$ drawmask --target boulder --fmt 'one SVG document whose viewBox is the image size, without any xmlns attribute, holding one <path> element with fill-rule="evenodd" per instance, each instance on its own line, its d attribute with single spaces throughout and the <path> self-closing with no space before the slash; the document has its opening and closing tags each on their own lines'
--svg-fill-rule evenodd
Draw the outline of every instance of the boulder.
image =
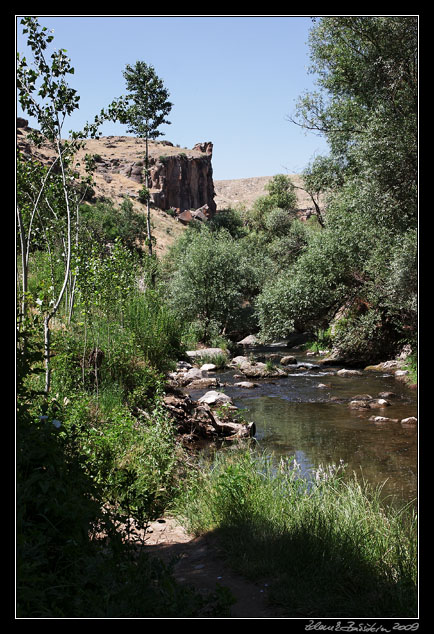
<svg viewBox="0 0 434 634">
<path fill-rule="evenodd" d="M 359 409 L 370 409 L 370 405 L 368 401 L 362 400 L 351 400 L 349 404 L 349 408 L 358 410 Z"/>
<path fill-rule="evenodd" d="M 383 399 L 379 399 L 363 398 L 370 395 L 360 395 L 363 396 L 354 399 L 350 401 L 349 406 L 350 409 L 370 409 L 383 408 L 388 406 L 391 404 L 387 400 Z"/>
<path fill-rule="evenodd" d="M 192 367 L 185 373 L 180 375 L 180 381 L 183 385 L 187 385 L 193 381 L 205 378 L 207 378 L 207 373 L 197 368 Z"/>
<path fill-rule="evenodd" d="M 390 406 L 390 402 L 385 399 L 375 399 L 369 402 L 369 407 L 372 409 L 378 408 L 382 408 Z"/>
<path fill-rule="evenodd" d="M 218 402 L 219 398 L 215 399 L 207 396 L 218 392 L 208 392 L 200 401 L 193 401 L 190 396 L 177 391 L 172 394 L 166 394 L 163 399 L 165 408 L 172 417 L 183 442 L 191 442 L 200 438 L 211 440 L 218 438 L 226 438 L 224 440 L 247 439 L 255 435 L 256 427 L 253 422 L 249 423 L 239 422 L 233 418 L 233 410 L 238 409 L 233 406 L 228 407 L 221 418 L 212 410 L 210 405 Z M 226 395 L 220 395 L 227 399 Z"/>
<path fill-rule="evenodd" d="M 397 360 L 390 360 L 388 361 L 382 362 L 375 365 L 369 365 L 365 367 L 365 370 L 376 371 L 389 371 L 400 368 L 401 363 Z"/>
<path fill-rule="evenodd" d="M 230 365 L 239 366 L 243 365 L 241 364 L 249 363 L 249 361 L 247 357 L 243 356 L 236 356 L 231 360 Z"/>
<path fill-rule="evenodd" d="M 410 426 L 417 425 L 417 418 L 415 417 L 409 417 L 401 420 L 401 424 L 405 426 Z"/>
<path fill-rule="evenodd" d="M 264 378 L 271 377 L 287 376 L 286 372 L 279 368 L 275 367 L 271 369 L 265 363 L 259 362 L 250 362 L 248 361 L 243 363 L 239 364 L 239 368 L 243 375 L 251 378 L 254 377 L 260 377 Z"/>
<path fill-rule="evenodd" d="M 397 394 L 393 392 L 382 392 L 378 394 L 378 398 L 382 398 L 386 399 L 395 398 L 397 397 Z"/>
<path fill-rule="evenodd" d="M 216 369 L 216 365 L 211 363 L 206 363 L 208 364 L 203 364 L 200 368 L 201 371 L 204 372 L 215 371 Z"/>
<path fill-rule="evenodd" d="M 352 369 L 342 369 L 337 372 L 338 377 L 339 376 L 346 377 L 358 376 L 362 376 L 362 372 L 358 370 Z"/>
<path fill-rule="evenodd" d="M 228 404 L 231 405 L 233 404 L 232 399 L 227 395 L 221 392 L 211 390 L 207 392 L 198 400 L 199 403 L 203 403 L 211 406 Z"/>
<path fill-rule="evenodd" d="M 189 369 L 193 367 L 192 364 L 189 363 L 184 361 L 178 361 L 177 364 L 177 369 L 180 370 Z"/>
<path fill-rule="evenodd" d="M 409 374 L 409 371 L 407 370 L 396 370 L 394 373 L 395 379 L 402 381 L 406 381 Z"/>
<path fill-rule="evenodd" d="M 211 378 L 202 378 L 196 379 L 192 381 L 188 384 L 188 388 L 192 390 L 205 389 L 212 387 L 218 387 L 219 383 L 217 379 L 209 377 Z"/>
<path fill-rule="evenodd" d="M 251 389 L 259 386 L 259 384 L 257 383 L 246 381 L 242 381 L 234 384 L 234 387 L 239 387 L 247 389 Z"/>
<path fill-rule="evenodd" d="M 250 346 L 258 345 L 260 343 L 259 342 L 255 335 L 249 335 L 242 340 L 238 342 L 239 345 Z"/>
<path fill-rule="evenodd" d="M 289 356 L 285 356 L 280 359 L 280 364 L 282 365 L 297 364 L 297 360 L 295 356 L 287 355 Z"/>
<path fill-rule="evenodd" d="M 399 422 L 399 419 L 387 418 L 388 417 L 378 416 L 372 416 L 368 419 L 371 421 L 377 423 L 395 422 Z"/>
</svg>

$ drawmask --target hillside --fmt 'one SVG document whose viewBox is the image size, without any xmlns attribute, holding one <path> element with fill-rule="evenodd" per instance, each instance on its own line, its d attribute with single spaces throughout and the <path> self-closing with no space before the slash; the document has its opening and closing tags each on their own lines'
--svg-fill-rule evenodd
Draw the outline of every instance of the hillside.
<svg viewBox="0 0 434 634">
<path fill-rule="evenodd" d="M 229 207 L 245 206 L 249 208 L 257 198 L 267 194 L 265 187 L 271 180 L 273 176 L 262 176 L 239 179 L 214 181 L 214 187 L 216 194 L 215 199 L 218 211 Z M 304 209 L 312 207 L 312 203 L 310 197 L 303 191 L 297 189 L 296 192 L 299 209 Z M 294 174 L 290 174 L 291 181 L 297 186 L 301 186 L 301 176 Z"/>
<path fill-rule="evenodd" d="M 266 176 L 229 180 L 212 180 L 212 143 L 197 144 L 191 149 L 177 147 L 167 141 L 149 143 L 152 178 L 151 194 L 159 204 L 151 207 L 151 217 L 156 244 L 157 255 L 163 255 L 167 249 L 185 229 L 185 225 L 175 219 L 167 210 L 171 207 L 168 202 L 161 204 L 161 199 L 169 199 L 174 190 L 190 190 L 190 195 L 186 197 L 184 192 L 184 208 L 177 208 L 178 213 L 186 208 L 196 209 L 206 202 L 218 212 L 229 207 L 250 207 L 258 197 L 266 194 L 265 186 L 273 176 Z M 125 195 L 130 198 L 136 211 L 142 214 L 146 212 L 145 206 L 139 200 L 139 193 L 143 185 L 141 176 L 145 146 L 145 140 L 129 136 L 110 136 L 85 141 L 85 147 L 77 153 L 77 171 L 84 171 L 84 154 L 92 154 L 98 156 L 94 176 L 94 198 L 109 198 L 116 204 L 120 204 Z M 30 144 L 27 137 L 29 129 L 25 120 L 19 120 L 17 131 L 17 144 L 21 151 L 42 161 L 48 161 L 54 153 L 47 143 L 37 150 Z M 296 190 L 299 208 L 304 209 L 312 206 L 309 197 L 300 190 Z M 300 184 L 300 175 L 290 175 L 296 185 Z M 188 205 L 189 200 L 197 204 Z M 161 195 L 165 187 L 166 194 Z M 184 177 L 185 183 L 180 182 Z"/>
</svg>

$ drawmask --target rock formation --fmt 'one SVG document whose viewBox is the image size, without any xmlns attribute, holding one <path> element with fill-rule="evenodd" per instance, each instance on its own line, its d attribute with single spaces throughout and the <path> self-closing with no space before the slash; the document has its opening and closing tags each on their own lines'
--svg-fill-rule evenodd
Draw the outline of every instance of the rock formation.
<svg viewBox="0 0 434 634">
<path fill-rule="evenodd" d="M 151 205 L 164 211 L 172 210 L 176 216 L 187 210 L 195 211 L 201 208 L 199 220 L 206 220 L 214 214 L 216 209 L 212 164 L 212 154 L 213 146 L 212 142 L 196 143 L 192 149 L 175 147 L 170 141 L 157 142 L 150 141 L 149 148 L 150 182 Z M 97 183 L 103 196 L 111 197 L 109 190 L 104 191 L 104 184 L 110 184 L 113 191 L 137 197 L 139 189 L 146 182 L 143 173 L 144 168 L 145 140 L 133 137 L 110 136 L 86 140 L 84 148 L 77 153 L 77 168 L 79 172 L 84 164 L 84 154 L 92 154 L 95 158 Z M 30 130 L 25 119 L 17 118 L 17 146 L 25 154 L 43 162 L 49 161 L 55 153 L 48 142 L 38 149 L 33 148 L 26 135 Z"/>
<path fill-rule="evenodd" d="M 150 169 L 151 189 L 151 194 L 154 205 L 163 210 L 174 209 L 181 211 L 196 209 L 207 205 L 212 215 L 216 210 L 214 199 L 215 195 L 212 174 L 211 154 L 209 153 L 198 156 L 188 156 L 184 153 L 178 153 L 152 160 Z"/>
</svg>

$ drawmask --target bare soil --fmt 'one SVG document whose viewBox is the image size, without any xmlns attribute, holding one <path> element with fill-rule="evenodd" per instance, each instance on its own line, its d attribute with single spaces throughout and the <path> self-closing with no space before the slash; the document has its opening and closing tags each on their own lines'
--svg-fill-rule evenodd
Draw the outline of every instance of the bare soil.
<svg viewBox="0 0 434 634">
<path fill-rule="evenodd" d="M 156 556 L 167 563 L 172 563 L 174 577 L 179 583 L 188 585 L 203 595 L 208 595 L 216 590 L 219 585 L 229 589 L 234 601 L 230 608 L 230 618 L 281 618 L 276 610 L 272 610 L 266 603 L 268 583 L 264 580 L 254 583 L 244 578 L 230 569 L 223 559 L 222 552 L 215 536 L 211 533 L 198 537 L 190 536 L 175 519 L 169 517 L 160 519 L 151 523 L 145 534 L 137 535 L 144 546 L 146 552 Z"/>
</svg>

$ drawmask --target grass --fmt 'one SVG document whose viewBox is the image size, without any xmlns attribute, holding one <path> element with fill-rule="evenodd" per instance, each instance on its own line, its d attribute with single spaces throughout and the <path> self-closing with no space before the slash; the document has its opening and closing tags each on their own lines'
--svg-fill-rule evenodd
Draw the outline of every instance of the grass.
<svg viewBox="0 0 434 634">
<path fill-rule="evenodd" d="M 199 356 L 196 360 L 197 364 L 201 365 L 208 364 L 214 364 L 218 370 L 224 369 L 227 365 L 229 361 L 228 355 L 224 353 L 219 353 L 215 354 L 204 354 Z"/>
<path fill-rule="evenodd" d="M 354 478 L 344 478 L 342 465 L 318 469 L 310 482 L 301 476 L 295 462 L 288 460 L 275 465 L 272 456 L 243 451 L 229 451 L 216 454 L 212 465 L 197 471 L 178 504 L 178 515 L 191 531 L 197 534 L 212 531 L 216 533 L 233 568 L 253 580 L 271 579 L 269 600 L 289 617 L 414 617 L 417 613 L 417 535 L 416 518 L 411 509 L 384 509 L 380 502 L 381 489 L 369 489 L 367 484 Z"/>
</svg>

